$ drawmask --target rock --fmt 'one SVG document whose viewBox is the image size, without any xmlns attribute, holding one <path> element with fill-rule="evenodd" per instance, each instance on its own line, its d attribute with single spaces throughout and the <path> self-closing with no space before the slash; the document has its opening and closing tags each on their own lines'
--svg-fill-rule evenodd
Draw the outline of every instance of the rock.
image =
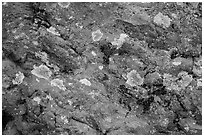
<svg viewBox="0 0 204 137">
<path fill-rule="evenodd" d="M 173 2 L 162 3 L 158 2 L 143 3 L 133 2 L 60 2 L 53 3 L 39 2 L 23 3 L 19 2 L 2 3 L 2 27 L 3 32 L 2 47 L 2 106 L 3 134 L 12 134 L 31 135 L 35 134 L 46 135 L 117 135 L 147 135 L 155 134 L 169 135 L 201 134 L 202 130 L 202 50 L 202 2 L 196 3 L 186 2 L 179 5 Z"/>
</svg>

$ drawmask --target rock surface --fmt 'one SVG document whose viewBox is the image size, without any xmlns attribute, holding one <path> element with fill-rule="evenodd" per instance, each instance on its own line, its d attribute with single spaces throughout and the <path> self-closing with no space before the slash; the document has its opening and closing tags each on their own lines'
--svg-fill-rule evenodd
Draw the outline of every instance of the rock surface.
<svg viewBox="0 0 204 137">
<path fill-rule="evenodd" d="M 2 119 L 2 134 L 7 135 L 122 135 L 191 135 L 202 134 L 202 10 L 202 2 L 193 3 L 155 2 L 146 3 L 132 2 L 93 2 L 57 2 L 48 3 L 30 2 L 25 3 L 19 2 L 3 2 L 2 7 Z"/>
</svg>

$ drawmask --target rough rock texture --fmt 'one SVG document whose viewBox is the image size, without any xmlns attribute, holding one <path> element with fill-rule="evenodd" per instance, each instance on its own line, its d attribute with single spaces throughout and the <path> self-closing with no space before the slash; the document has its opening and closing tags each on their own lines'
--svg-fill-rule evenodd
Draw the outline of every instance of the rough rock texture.
<svg viewBox="0 0 204 137">
<path fill-rule="evenodd" d="M 74 2 L 46 3 L 29 3 L 2 3 L 2 102 L 2 133 L 6 135 L 39 135 L 86 135 L 177 135 L 202 134 L 202 20 L 202 3 L 134 3 L 130 2 L 118 3 L 107 2 L 103 3 Z"/>
</svg>

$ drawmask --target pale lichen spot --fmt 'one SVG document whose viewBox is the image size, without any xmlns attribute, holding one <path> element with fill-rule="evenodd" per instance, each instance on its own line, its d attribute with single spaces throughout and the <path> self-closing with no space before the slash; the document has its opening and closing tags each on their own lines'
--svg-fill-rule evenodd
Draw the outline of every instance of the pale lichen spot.
<svg viewBox="0 0 204 137">
<path fill-rule="evenodd" d="M 68 105 L 72 105 L 73 103 L 73 101 L 69 100 L 66 101 L 70 104 Z"/>
<path fill-rule="evenodd" d="M 183 79 L 179 81 L 179 84 L 184 90 L 192 81 L 193 80 L 192 75 L 188 75 L 188 73 L 184 71 L 181 71 L 178 75 L 178 77 L 181 77 Z"/>
<path fill-rule="evenodd" d="M 42 61 L 44 62 L 48 62 L 48 56 L 46 52 L 35 52 L 35 56 L 41 58 Z"/>
<path fill-rule="evenodd" d="M 8 88 L 10 85 L 10 77 L 8 75 L 4 74 L 2 74 L 2 87 L 4 88 Z"/>
<path fill-rule="evenodd" d="M 176 66 L 181 65 L 181 64 L 186 62 L 188 60 L 186 60 L 182 58 L 178 57 L 179 58 L 175 58 L 172 62 L 172 64 Z M 190 61 L 189 59 L 188 63 L 192 62 Z"/>
<path fill-rule="evenodd" d="M 176 1 L 177 5 L 183 6 L 184 3 L 182 2 L 177 2 Z"/>
<path fill-rule="evenodd" d="M 69 122 L 66 116 L 63 115 L 62 114 L 61 119 L 64 123 L 65 124 L 67 124 Z"/>
<path fill-rule="evenodd" d="M 172 14 L 171 13 L 172 17 L 176 19 L 177 18 L 177 14 L 173 13 Z"/>
<path fill-rule="evenodd" d="M 63 8 L 68 8 L 70 4 L 70 2 L 58 2 L 58 5 Z"/>
<path fill-rule="evenodd" d="M 171 23 L 171 19 L 167 16 L 163 15 L 160 11 L 154 18 L 154 22 L 159 25 L 161 25 L 165 27 L 169 27 Z"/>
<path fill-rule="evenodd" d="M 127 75 L 128 80 L 126 82 L 128 85 L 133 86 L 142 85 L 144 81 L 144 78 L 141 77 L 139 73 L 135 70 L 131 70 L 133 71 L 130 71 Z"/>
<path fill-rule="evenodd" d="M 34 68 L 31 72 L 32 74 L 39 78 L 42 78 L 48 80 L 52 74 L 52 73 L 48 67 L 42 64 L 41 65 L 37 67 L 34 65 Z"/>
<path fill-rule="evenodd" d="M 24 74 L 23 73 L 19 71 L 20 72 L 16 73 L 16 77 L 13 81 L 12 79 L 13 84 L 18 84 L 18 85 L 22 83 L 24 78 L 25 78 Z"/>
<path fill-rule="evenodd" d="M 38 45 L 39 45 L 38 41 L 32 41 L 33 44 L 37 46 Z"/>
<path fill-rule="evenodd" d="M 7 5 L 7 2 L 2 2 L 2 5 Z"/>
<path fill-rule="evenodd" d="M 15 34 L 14 39 L 17 39 L 22 38 L 29 39 L 29 38 L 25 33 L 21 33 L 16 35 Z"/>
<path fill-rule="evenodd" d="M 121 35 L 120 33 L 120 38 L 116 39 L 116 38 L 113 39 L 115 40 L 110 43 L 113 45 L 117 45 L 119 49 L 121 45 L 122 47 L 122 45 L 125 41 L 128 36 L 127 34 L 122 33 Z"/>
<path fill-rule="evenodd" d="M 123 42 L 124 39 L 128 37 L 128 35 L 124 33 L 122 33 L 120 34 L 120 38 Z"/>
<path fill-rule="evenodd" d="M 91 51 L 91 54 L 94 56 L 98 55 L 93 51 Z"/>
<path fill-rule="evenodd" d="M 198 87 L 202 87 L 202 79 L 197 79 L 197 85 Z"/>
<path fill-rule="evenodd" d="M 74 84 L 72 83 L 66 83 L 70 86 L 72 86 Z"/>
<path fill-rule="evenodd" d="M 37 96 L 38 97 L 34 97 L 33 100 L 34 101 L 38 103 L 36 104 L 40 104 L 41 100 L 41 98 Z"/>
<path fill-rule="evenodd" d="M 103 66 L 101 66 L 97 67 L 101 70 L 103 69 Z"/>
<path fill-rule="evenodd" d="M 66 88 L 63 83 L 63 80 L 57 79 L 53 79 L 51 82 L 51 86 L 55 86 L 62 90 L 66 90 Z"/>
<path fill-rule="evenodd" d="M 40 81 L 37 77 L 35 80 L 39 83 Z"/>
<path fill-rule="evenodd" d="M 60 36 L 59 32 L 55 29 L 57 28 L 51 27 L 48 29 L 46 30 L 54 35 Z"/>
<path fill-rule="evenodd" d="M 91 86 L 91 82 L 85 78 L 83 80 L 82 78 L 79 82 L 85 85 L 90 86 Z"/>
<path fill-rule="evenodd" d="M 92 33 L 92 40 L 95 41 L 99 41 L 103 36 L 103 34 L 100 30 L 99 28 L 98 30 L 97 30 L 93 32 Z"/>
<path fill-rule="evenodd" d="M 95 96 L 99 96 L 99 93 L 93 92 L 89 92 L 88 95 L 89 95 L 93 98 L 95 98 Z"/>
<path fill-rule="evenodd" d="M 181 62 L 177 61 L 175 61 L 171 63 L 176 66 L 181 65 Z"/>
</svg>

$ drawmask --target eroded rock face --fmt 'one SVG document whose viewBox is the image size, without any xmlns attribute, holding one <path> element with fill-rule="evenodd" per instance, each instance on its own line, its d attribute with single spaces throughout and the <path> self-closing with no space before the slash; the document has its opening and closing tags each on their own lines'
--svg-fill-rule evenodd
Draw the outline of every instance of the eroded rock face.
<svg viewBox="0 0 204 137">
<path fill-rule="evenodd" d="M 115 2 L 57 2 L 49 3 L 43 2 L 13 3 L 7 2 L 2 4 L 2 88 L 3 134 L 34 135 L 129 135 L 155 135 L 202 134 L 202 32 L 202 3 L 172 3 L 167 2 L 163 3 Z"/>
</svg>

